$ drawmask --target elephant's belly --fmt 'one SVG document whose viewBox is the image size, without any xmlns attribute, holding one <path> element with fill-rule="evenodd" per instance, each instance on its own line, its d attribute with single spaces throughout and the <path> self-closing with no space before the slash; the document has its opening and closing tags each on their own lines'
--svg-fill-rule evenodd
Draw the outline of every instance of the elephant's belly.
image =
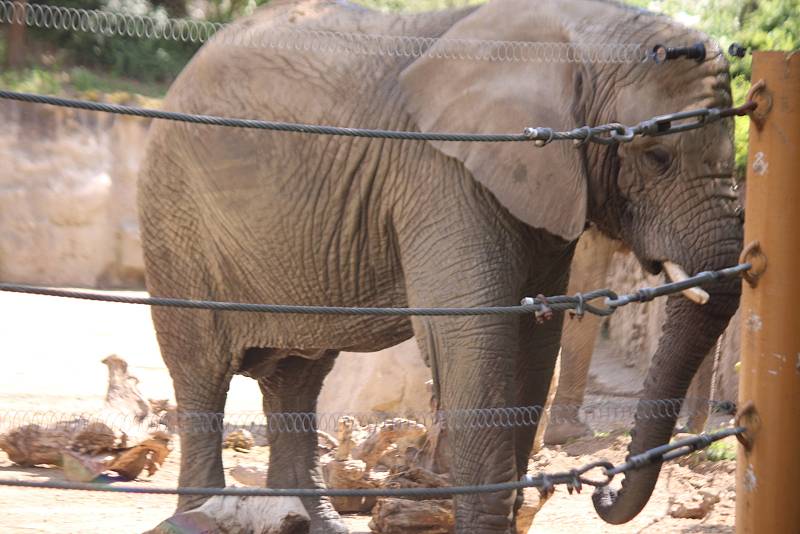
<svg viewBox="0 0 800 534">
<path fill-rule="evenodd" d="M 350 253 L 351 247 L 341 240 L 336 240 L 336 246 L 320 246 L 320 236 L 316 235 L 311 239 L 299 235 L 287 240 L 264 240 L 259 247 L 253 242 L 249 251 L 238 251 L 224 257 L 237 259 L 220 266 L 226 274 L 219 300 L 330 307 L 407 307 L 407 301 L 401 268 L 390 261 L 392 254 L 376 245 L 376 251 L 364 246 L 360 255 Z M 409 317 L 330 314 L 282 314 L 234 313 L 225 315 L 225 326 L 240 347 L 253 346 L 309 350 L 328 349 L 369 352 L 385 349 L 413 337 L 411 322 Z M 245 263 L 245 258 L 260 258 L 256 263 Z"/>
<path fill-rule="evenodd" d="M 281 349 L 295 349 L 299 352 L 330 349 L 354 352 L 375 352 L 398 344 L 412 337 L 413 332 L 410 320 L 406 317 L 289 315 L 276 315 L 242 316 L 237 313 L 227 317 L 224 323 L 239 349 L 254 346 Z"/>
</svg>

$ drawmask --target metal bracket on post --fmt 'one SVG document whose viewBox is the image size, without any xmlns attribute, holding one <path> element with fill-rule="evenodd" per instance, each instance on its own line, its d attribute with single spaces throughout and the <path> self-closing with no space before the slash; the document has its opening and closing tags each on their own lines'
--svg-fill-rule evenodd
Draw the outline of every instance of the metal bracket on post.
<svg viewBox="0 0 800 534">
<path fill-rule="evenodd" d="M 744 433 L 735 435 L 737 439 L 747 451 L 752 450 L 754 441 L 760 427 L 761 421 L 759 417 L 754 403 L 750 400 L 739 412 L 736 416 L 735 421 L 735 426 L 739 427 L 743 427 L 747 430 Z"/>
<path fill-rule="evenodd" d="M 765 81 L 760 79 L 752 85 L 749 90 L 746 97 L 746 102 L 755 102 L 756 106 L 748 114 L 758 130 L 762 130 L 766 119 L 773 106 L 773 100 L 771 92 L 767 88 Z"/>
<path fill-rule="evenodd" d="M 752 289 L 756 287 L 760 278 L 766 270 L 767 266 L 767 258 L 761 249 L 760 241 L 754 240 L 747 245 L 743 250 L 739 259 L 739 264 L 748 263 L 752 266 L 748 271 L 743 271 L 742 276 Z"/>
</svg>

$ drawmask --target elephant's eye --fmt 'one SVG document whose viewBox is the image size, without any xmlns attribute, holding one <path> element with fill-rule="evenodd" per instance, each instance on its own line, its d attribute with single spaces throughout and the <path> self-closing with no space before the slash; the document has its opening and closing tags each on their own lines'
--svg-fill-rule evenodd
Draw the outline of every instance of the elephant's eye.
<svg viewBox="0 0 800 534">
<path fill-rule="evenodd" d="M 643 162 L 646 169 L 650 172 L 656 174 L 663 174 L 667 172 L 671 166 L 673 158 L 671 153 L 665 148 L 660 146 L 656 146 L 646 150 L 643 155 Z"/>
</svg>

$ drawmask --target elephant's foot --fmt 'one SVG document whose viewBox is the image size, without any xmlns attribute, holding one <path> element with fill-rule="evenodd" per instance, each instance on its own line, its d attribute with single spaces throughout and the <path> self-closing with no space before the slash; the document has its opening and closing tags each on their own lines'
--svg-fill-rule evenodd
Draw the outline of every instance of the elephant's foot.
<svg viewBox="0 0 800 534">
<path fill-rule="evenodd" d="M 328 499 L 310 498 L 301 499 L 311 519 L 309 534 L 349 534 L 349 531 L 338 513 Z"/>
<path fill-rule="evenodd" d="M 553 445 L 562 444 L 572 439 L 576 439 L 587 435 L 591 433 L 591 429 L 583 422 L 576 418 L 575 420 L 563 421 L 549 424 L 545 432 L 543 441 L 547 445 Z"/>
<path fill-rule="evenodd" d="M 209 496 L 195 495 L 180 495 L 178 499 L 178 504 L 174 513 L 176 515 L 191 511 L 196 509 L 203 505 L 210 497 Z"/>
</svg>

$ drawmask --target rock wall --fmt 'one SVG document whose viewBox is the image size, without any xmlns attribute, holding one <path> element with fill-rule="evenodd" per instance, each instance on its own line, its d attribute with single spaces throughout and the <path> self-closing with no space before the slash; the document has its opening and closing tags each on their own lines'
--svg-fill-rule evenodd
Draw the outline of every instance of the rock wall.
<svg viewBox="0 0 800 534">
<path fill-rule="evenodd" d="M 3 162 L 0 179 L 0 280 L 24 283 L 90 287 L 143 287 L 143 266 L 136 213 L 135 185 L 138 166 L 143 154 L 148 122 L 140 119 L 7 101 L 0 103 L 0 158 Z"/>
</svg>

